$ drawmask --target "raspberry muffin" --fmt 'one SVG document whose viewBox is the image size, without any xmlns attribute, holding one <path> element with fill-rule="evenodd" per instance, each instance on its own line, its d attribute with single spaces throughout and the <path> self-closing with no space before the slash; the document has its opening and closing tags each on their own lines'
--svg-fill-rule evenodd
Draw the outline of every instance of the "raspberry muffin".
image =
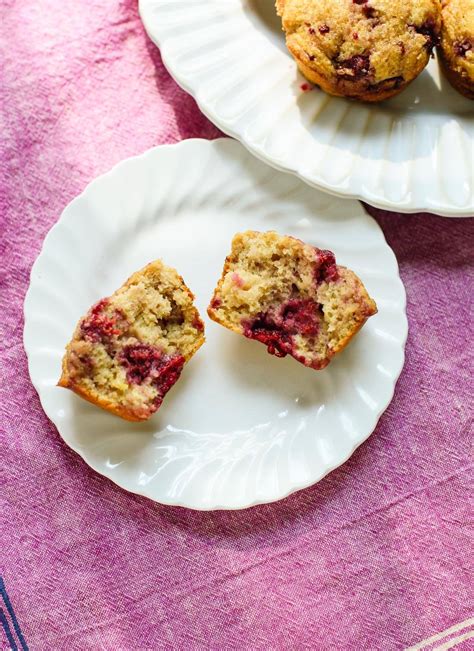
<svg viewBox="0 0 474 651">
<path fill-rule="evenodd" d="M 276 5 L 286 36 L 286 43 L 304 77 L 330 94 L 373 102 L 384 100 L 401 92 L 426 67 L 434 46 L 438 43 L 440 28 L 440 0 L 277 0 Z"/>
<path fill-rule="evenodd" d="M 103 299 L 94 305 L 80 321 L 66 350 L 62 365 L 62 374 L 58 385 L 70 389 L 87 400 L 129 421 L 140 421 L 148 419 L 160 406 L 166 394 L 179 378 L 185 364 L 204 342 L 204 325 L 193 303 L 194 297 L 176 271 L 158 260 L 132 275 L 112 296 Z"/>
<path fill-rule="evenodd" d="M 362 282 L 351 270 L 337 265 L 333 253 L 318 249 L 292 237 L 280 235 L 274 232 L 263 233 L 248 231 L 236 235 L 233 240 L 231 253 L 226 259 L 223 272 L 208 308 L 210 318 L 229 329 L 266 345 L 269 353 L 281 358 L 290 355 L 303 364 L 314 369 L 321 369 L 328 365 L 333 356 L 344 348 L 371 315 L 377 312 L 376 304 L 369 296 Z"/>
<path fill-rule="evenodd" d="M 441 41 L 439 51 L 442 64 L 447 77 L 451 83 L 457 90 L 470 99 L 474 99 L 474 0 L 442 0 L 442 22 Z"/>
</svg>

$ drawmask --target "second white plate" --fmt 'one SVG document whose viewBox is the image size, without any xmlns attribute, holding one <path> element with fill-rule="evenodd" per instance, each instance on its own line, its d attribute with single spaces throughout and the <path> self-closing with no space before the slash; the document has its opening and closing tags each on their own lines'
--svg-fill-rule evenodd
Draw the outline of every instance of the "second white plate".
<svg viewBox="0 0 474 651">
<path fill-rule="evenodd" d="M 346 460 L 370 434 L 390 400 L 403 363 L 406 334 L 405 295 L 394 256 L 376 222 L 355 202 L 332 198 L 262 164 L 235 141 L 222 139 L 213 142 L 194 140 L 156 148 L 139 157 L 128 159 L 94 182 L 65 209 L 57 225 L 50 231 L 33 269 L 25 306 L 25 343 L 31 376 L 45 411 L 67 444 L 81 455 L 90 466 L 124 488 L 160 502 L 201 509 L 238 508 L 275 500 L 318 480 Z M 379 314 L 371 318 L 347 349 L 322 372 L 307 369 L 290 358 L 280 359 L 268 355 L 264 346 L 230 332 L 207 319 L 205 311 L 235 232 L 249 228 L 287 233 L 334 251 L 339 262 L 356 270 L 379 306 Z M 177 268 L 197 297 L 197 305 L 206 322 L 206 342 L 189 364 L 155 416 L 144 424 L 129 423 L 107 413 L 57 385 L 64 348 L 78 320 L 91 304 L 115 290 L 131 273 L 156 257 Z"/>
<path fill-rule="evenodd" d="M 164 64 L 179 84 L 195 97 L 202 111 L 223 131 L 237 138 L 255 155 L 276 168 L 296 174 L 307 183 L 336 195 L 361 199 L 375 206 L 398 212 L 427 211 L 451 217 L 474 216 L 474 103 L 460 96 L 440 74 L 436 59 L 404 93 L 380 105 L 372 106 L 331 97 L 318 90 L 304 91 L 305 84 L 285 46 L 281 25 L 271 0 L 140 0 L 140 13 L 148 34 L 160 48 Z"/>
</svg>

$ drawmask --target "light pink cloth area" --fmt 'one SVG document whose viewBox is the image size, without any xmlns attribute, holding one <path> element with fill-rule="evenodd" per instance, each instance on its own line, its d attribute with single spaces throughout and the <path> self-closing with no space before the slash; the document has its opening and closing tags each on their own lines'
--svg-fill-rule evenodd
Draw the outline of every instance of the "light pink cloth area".
<svg viewBox="0 0 474 651">
<path fill-rule="evenodd" d="M 117 162 L 157 144 L 193 137 L 213 138 L 220 135 L 168 75 L 140 23 L 135 0 L 1 0 L 1 133 L 0 192 L 2 227 L 0 267 L 1 352 L 0 415 L 2 480 L 1 573 L 25 639 L 31 650 L 253 649 L 392 650 L 412 645 L 466 619 L 472 614 L 472 531 L 468 525 L 472 457 L 468 455 L 472 432 L 472 320 L 468 306 L 472 275 L 473 221 L 421 216 L 397 216 L 374 211 L 399 260 L 408 295 L 410 330 L 406 365 L 392 402 L 372 437 L 343 466 L 317 485 L 281 502 L 241 512 L 201 513 L 165 507 L 123 491 L 93 472 L 77 455 L 68 449 L 45 416 L 29 380 L 22 344 L 22 306 L 30 269 L 45 236 L 65 206 L 93 177 L 110 169 Z M 9 645 L 0 627 L 0 649 Z"/>
</svg>

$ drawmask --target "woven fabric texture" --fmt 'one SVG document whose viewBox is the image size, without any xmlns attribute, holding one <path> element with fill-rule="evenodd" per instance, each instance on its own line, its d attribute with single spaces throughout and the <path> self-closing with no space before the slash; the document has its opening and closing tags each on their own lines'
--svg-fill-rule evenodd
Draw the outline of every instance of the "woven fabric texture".
<svg viewBox="0 0 474 651">
<path fill-rule="evenodd" d="M 2 139 L 0 166 L 0 305 L 1 563 L 0 648 L 20 648 L 36 650 L 261 649 L 402 649 L 467 620 L 472 611 L 472 530 L 468 525 L 470 488 L 472 484 L 472 315 L 474 222 L 424 215 L 402 216 L 371 209 L 397 256 L 408 296 L 409 334 L 406 364 L 392 402 L 372 436 L 345 465 L 314 486 L 278 503 L 241 512 L 199 513 L 163 506 L 127 493 L 96 474 L 64 444 L 42 411 L 29 377 L 22 343 L 24 298 L 32 266 L 46 234 L 68 202 L 93 178 L 124 158 L 156 145 L 191 137 L 217 138 L 220 134 L 165 71 L 158 51 L 145 36 L 134 0 L 3 0 L 0 7 L 0 120 Z"/>
</svg>

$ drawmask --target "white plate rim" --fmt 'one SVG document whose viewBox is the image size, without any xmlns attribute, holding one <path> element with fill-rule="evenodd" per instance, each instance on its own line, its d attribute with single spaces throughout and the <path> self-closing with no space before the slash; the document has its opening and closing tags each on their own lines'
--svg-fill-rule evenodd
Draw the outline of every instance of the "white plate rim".
<svg viewBox="0 0 474 651">
<path fill-rule="evenodd" d="M 239 129 L 235 129 L 218 115 L 200 94 L 198 89 L 188 82 L 185 77 L 171 59 L 166 50 L 166 38 L 153 21 L 147 10 L 147 3 L 151 0 L 139 0 L 139 14 L 145 29 L 150 39 L 160 50 L 162 61 L 167 71 L 180 87 L 194 98 L 201 112 L 217 127 L 225 134 L 236 139 L 255 156 L 278 171 L 295 175 L 306 184 L 336 197 L 358 200 L 379 209 L 401 214 L 415 214 L 426 213 L 448 218 L 465 218 L 474 217 L 474 205 L 467 208 L 458 208 L 446 205 L 436 208 L 412 202 L 409 206 L 401 206 L 390 199 L 379 200 L 366 196 L 361 191 L 356 191 L 352 188 L 337 188 L 322 179 L 316 181 L 303 174 L 293 165 L 282 165 L 263 149 L 248 141 Z"/>
<path fill-rule="evenodd" d="M 355 442 L 347 455 L 332 466 L 328 466 L 325 472 L 317 477 L 293 486 L 283 494 L 267 499 L 257 499 L 239 506 L 217 505 L 210 507 L 202 507 L 175 500 L 158 499 L 145 490 L 139 490 L 116 480 L 114 476 L 105 472 L 102 466 L 92 463 L 83 450 L 62 435 L 58 421 L 48 410 L 44 402 L 39 379 L 32 370 L 32 363 L 35 353 L 30 327 L 34 306 L 35 272 L 53 234 L 65 221 L 66 210 L 77 200 L 87 195 L 90 190 L 104 179 L 114 176 L 117 171 L 135 161 L 153 156 L 157 150 L 182 149 L 196 145 L 217 148 L 223 143 L 238 145 L 236 141 L 223 138 L 208 140 L 194 138 L 174 143 L 155 146 L 138 155 L 127 158 L 114 165 L 108 172 L 100 175 L 87 184 L 83 191 L 68 203 L 57 222 L 51 227 L 44 239 L 40 250 L 30 271 L 28 288 L 24 300 L 24 320 L 23 343 L 27 358 L 30 379 L 39 397 L 42 408 L 48 418 L 53 424 L 63 442 L 81 457 L 86 464 L 96 472 L 128 492 L 145 497 L 159 504 L 170 506 L 177 506 L 203 512 L 224 510 L 229 511 L 244 510 L 258 505 L 272 503 L 285 499 L 294 493 L 310 487 L 319 482 L 331 472 L 347 462 L 358 447 L 367 440 L 377 427 L 380 418 L 392 401 L 396 386 L 405 362 L 405 348 L 408 335 L 408 321 L 406 313 L 406 290 L 400 277 L 398 263 L 394 254 L 377 222 L 373 220 L 378 229 L 389 254 L 396 264 L 396 278 L 399 282 L 400 296 L 404 328 L 398 341 L 399 363 L 393 373 L 391 390 L 384 406 L 379 409 L 374 418 L 373 424 L 365 435 Z"/>
</svg>

